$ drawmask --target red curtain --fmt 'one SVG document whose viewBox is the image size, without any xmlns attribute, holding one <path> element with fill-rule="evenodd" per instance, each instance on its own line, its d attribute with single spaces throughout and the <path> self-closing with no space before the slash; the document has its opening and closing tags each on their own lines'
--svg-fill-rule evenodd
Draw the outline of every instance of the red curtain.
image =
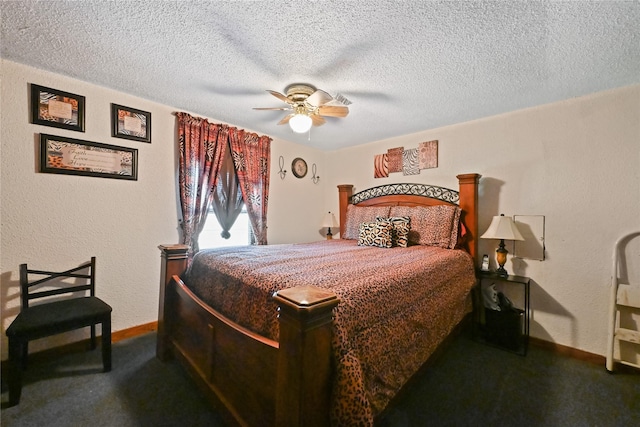
<svg viewBox="0 0 640 427">
<path fill-rule="evenodd" d="M 206 119 L 193 117 L 187 113 L 178 112 L 179 169 L 179 186 L 182 215 L 182 243 L 189 246 L 189 258 L 199 250 L 198 238 L 204 226 L 224 162 L 227 145 L 230 145 L 233 162 L 252 229 L 255 244 L 267 245 L 267 211 L 270 174 L 270 148 L 271 138 L 220 124 L 209 123 Z"/>
<path fill-rule="evenodd" d="M 267 211 L 270 176 L 270 148 L 271 138 L 251 133 L 235 128 L 229 128 L 229 140 L 235 168 L 255 240 L 256 245 L 267 245 Z"/>
<path fill-rule="evenodd" d="M 177 112 L 178 122 L 179 157 L 179 186 L 182 215 L 182 243 L 189 246 L 189 258 L 198 251 L 198 237 L 204 226 L 212 196 L 212 192 L 215 188 L 227 145 L 229 131 L 228 126 L 210 123 L 205 119 L 193 117 L 187 113 Z"/>
</svg>

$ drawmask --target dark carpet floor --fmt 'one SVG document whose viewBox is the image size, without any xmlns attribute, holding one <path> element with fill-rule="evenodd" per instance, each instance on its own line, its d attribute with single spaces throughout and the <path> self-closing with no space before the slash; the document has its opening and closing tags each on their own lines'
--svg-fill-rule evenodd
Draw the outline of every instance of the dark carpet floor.
<svg viewBox="0 0 640 427">
<path fill-rule="evenodd" d="M 634 372 L 608 374 L 604 367 L 568 358 L 534 347 L 523 357 L 475 342 L 463 335 L 456 338 L 429 368 L 418 374 L 379 421 L 376 427 L 445 426 L 640 426 L 640 375 Z M 2 409 L 0 416 L 2 427 L 31 426 L 110 426 L 223 426 L 222 422 L 181 368 L 175 362 L 163 363 L 155 358 L 155 333 L 113 344 L 113 372 L 101 373 L 100 350 L 70 354 L 50 360 L 34 362 L 26 372 L 21 402 L 18 406 Z M 3 388 L 2 403 L 9 398 Z"/>
</svg>

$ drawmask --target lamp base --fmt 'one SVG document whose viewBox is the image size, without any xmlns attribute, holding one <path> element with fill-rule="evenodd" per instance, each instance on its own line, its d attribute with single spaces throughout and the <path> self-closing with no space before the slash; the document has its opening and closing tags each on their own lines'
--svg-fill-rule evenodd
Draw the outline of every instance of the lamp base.
<svg viewBox="0 0 640 427">
<path fill-rule="evenodd" d="M 508 276 L 508 272 L 501 266 L 500 266 L 496 269 L 495 273 L 499 276 L 503 277 L 507 277 Z"/>
<path fill-rule="evenodd" d="M 332 234 L 331 229 L 329 226 L 328 231 L 326 235 L 326 239 L 328 240 L 331 240 L 332 238 Z"/>
<path fill-rule="evenodd" d="M 505 263 L 506 263 L 508 251 L 505 249 L 504 239 L 501 239 L 500 242 L 499 247 L 496 251 L 496 259 L 499 266 L 496 271 L 496 274 L 503 277 L 507 277 L 508 273 L 504 267 Z"/>
</svg>

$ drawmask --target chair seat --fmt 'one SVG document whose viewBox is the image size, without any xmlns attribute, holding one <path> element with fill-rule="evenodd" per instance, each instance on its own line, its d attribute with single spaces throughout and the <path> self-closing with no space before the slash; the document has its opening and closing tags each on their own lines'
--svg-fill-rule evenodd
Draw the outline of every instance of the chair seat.
<svg viewBox="0 0 640 427">
<path fill-rule="evenodd" d="M 101 322 L 101 319 L 109 319 L 113 308 L 97 297 L 82 297 L 35 305 L 21 311 L 6 331 L 7 337 L 15 337 L 20 339 L 31 340 L 76 329 L 84 323 L 88 326 Z"/>
</svg>

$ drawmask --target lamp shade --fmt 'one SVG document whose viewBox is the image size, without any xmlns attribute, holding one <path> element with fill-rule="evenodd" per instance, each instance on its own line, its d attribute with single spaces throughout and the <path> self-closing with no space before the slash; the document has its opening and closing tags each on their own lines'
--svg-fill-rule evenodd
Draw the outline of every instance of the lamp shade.
<svg viewBox="0 0 640 427">
<path fill-rule="evenodd" d="M 330 212 L 328 212 L 323 218 L 321 226 L 324 227 L 338 227 L 338 223 L 334 214 Z"/>
<path fill-rule="evenodd" d="M 296 114 L 289 120 L 289 124 L 292 130 L 297 133 L 303 133 L 308 132 L 312 125 L 312 119 L 308 115 L 304 114 Z"/>
<path fill-rule="evenodd" d="M 517 240 L 525 240 L 510 217 L 501 215 L 499 216 L 494 216 L 489 227 L 481 237 L 487 239 L 494 239 Z"/>
</svg>

